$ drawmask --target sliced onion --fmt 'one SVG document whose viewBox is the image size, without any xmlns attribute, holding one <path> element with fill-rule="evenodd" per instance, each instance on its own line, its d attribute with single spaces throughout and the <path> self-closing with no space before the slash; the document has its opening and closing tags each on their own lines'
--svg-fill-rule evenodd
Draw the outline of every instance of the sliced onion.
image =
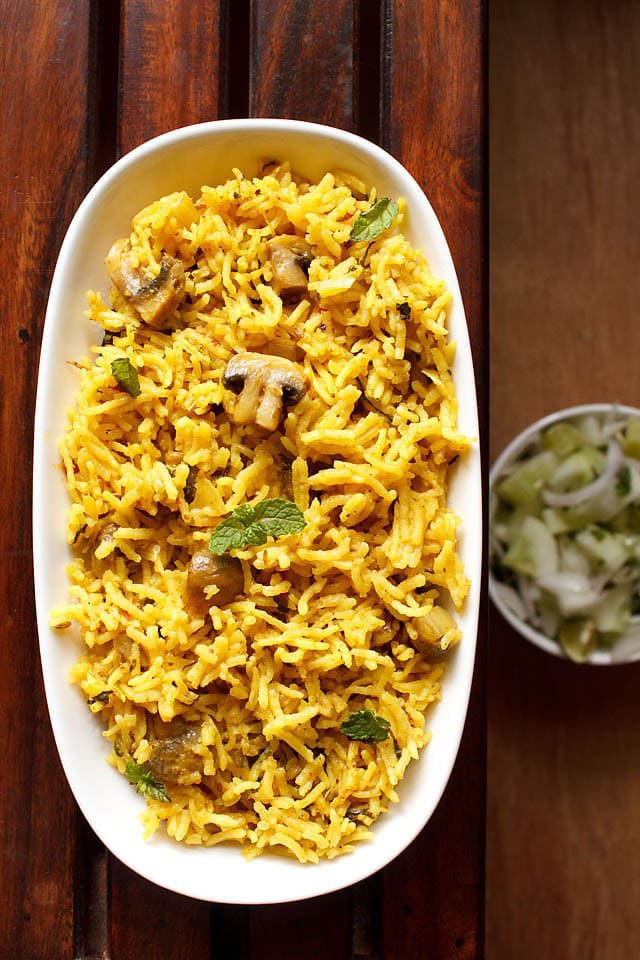
<svg viewBox="0 0 640 960">
<path fill-rule="evenodd" d="M 607 577 L 589 577 L 579 573 L 562 571 L 536 578 L 538 586 L 556 597 L 562 616 L 569 617 L 582 613 L 587 613 L 591 608 L 600 599 Z"/>
<path fill-rule="evenodd" d="M 611 661 L 614 663 L 619 663 L 627 661 L 640 659 L 640 625 L 638 617 L 633 617 L 627 629 L 616 642 L 611 652 Z"/>
<path fill-rule="evenodd" d="M 535 604 L 539 594 L 539 591 L 534 583 L 528 577 L 518 576 L 517 583 L 519 594 L 526 612 L 526 619 L 535 626 L 539 626 L 540 620 Z"/>
<path fill-rule="evenodd" d="M 605 437 L 620 436 L 623 432 L 627 423 L 627 419 L 617 420 L 611 419 L 612 413 L 608 415 L 608 420 L 603 425 L 603 432 Z"/>
<path fill-rule="evenodd" d="M 527 612 L 519 594 L 513 587 L 512 587 L 497 580 L 493 582 L 492 587 L 496 592 L 506 607 L 510 610 L 521 620 L 527 621 Z"/>
<path fill-rule="evenodd" d="M 624 460 L 621 448 L 617 441 L 613 440 L 608 444 L 605 466 L 602 474 L 591 483 L 569 493 L 556 493 L 544 490 L 542 497 L 547 505 L 557 508 L 574 507 L 599 497 L 612 486 L 617 472 Z"/>
</svg>

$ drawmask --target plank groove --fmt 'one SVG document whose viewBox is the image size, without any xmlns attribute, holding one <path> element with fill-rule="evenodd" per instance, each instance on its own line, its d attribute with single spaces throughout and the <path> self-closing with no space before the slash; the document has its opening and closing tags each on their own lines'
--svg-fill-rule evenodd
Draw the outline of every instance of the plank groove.
<svg viewBox="0 0 640 960">
<path fill-rule="evenodd" d="M 256 0 L 252 3 L 250 105 L 251 116 L 298 118 L 353 129 L 357 122 L 357 84 L 354 51 L 355 10 L 352 0 Z M 269 960 L 282 956 L 282 943 L 303 942 L 305 957 L 309 960 L 347 960 L 350 954 L 351 899 L 348 890 L 323 897 L 301 902 L 254 909 L 251 913 L 251 960 Z"/>
<path fill-rule="evenodd" d="M 484 4 L 479 0 L 454 0 L 426 5 L 418 0 L 397 0 L 385 9 L 383 55 L 391 73 L 384 87 L 382 143 L 411 171 L 431 201 L 447 237 L 460 283 L 475 363 L 481 430 L 484 438 L 487 411 L 484 357 L 488 333 L 485 308 L 486 283 L 484 181 L 485 68 L 483 48 Z M 483 927 L 484 786 L 485 768 L 484 621 L 481 617 L 476 667 L 468 716 L 460 750 L 448 787 L 432 819 L 411 846 L 384 871 L 384 960 L 421 960 L 425 956 L 472 960 L 483 955 Z"/>
<path fill-rule="evenodd" d="M 251 932 L 251 960 L 281 960 L 283 953 L 283 944 L 295 944 L 304 945 L 303 951 L 305 960 L 346 960 L 349 955 L 349 893 L 341 892 L 299 902 L 252 908 L 250 916 Z"/>
<path fill-rule="evenodd" d="M 130 870 L 115 858 L 111 856 L 109 876 L 109 928 L 110 960 L 130 960 L 137 957 L 152 960 L 210 960 L 210 909 L 208 904 L 173 893 L 145 880 Z"/>
<path fill-rule="evenodd" d="M 38 348 L 53 265 L 66 225 L 92 182 L 118 155 L 168 129 L 221 116 L 283 116 L 334 124 L 388 144 L 426 187 L 449 235 L 465 294 L 475 349 L 482 342 L 482 281 L 478 257 L 482 239 L 481 170 L 477 124 L 481 109 L 482 65 L 474 45 L 481 34 L 481 4 L 443 1 L 438 8 L 413 0 L 203 0 L 196 10 L 181 1 L 36 0 L 31 4 L 8 0 L 0 20 L 0 49 L 12 53 L 0 59 L 0 83 L 4 92 L 0 165 L 5 210 L 0 229 L 4 252 L 0 267 L 0 346 L 2 353 L 0 428 L 8 452 L 0 461 L 0 484 L 11 493 L 11 506 L 0 528 L 0 598 L 8 641 L 0 653 L 0 723 L 6 732 L 0 846 L 4 908 L 0 915 L 0 956 L 9 960 L 132 960 L 223 960 L 269 960 L 282 957 L 282 944 L 301 944 L 306 960 L 409 960 L 420 957 L 428 924 L 439 956 L 478 957 L 479 861 L 481 846 L 477 798 L 482 796 L 482 694 L 476 691 L 460 764 L 433 824 L 410 850 L 384 873 L 352 889 L 309 901 L 261 908 L 213 906 L 179 896 L 146 882 L 109 855 L 81 819 L 65 782 L 51 736 L 37 658 L 30 567 L 29 472 Z M 451 69 L 451 59 L 462 51 L 469 69 L 463 77 Z"/>
<path fill-rule="evenodd" d="M 250 115 L 260 117 L 283 117 L 324 123 L 347 129 L 355 129 L 353 47 L 354 17 L 353 0 L 254 0 L 252 7 L 252 32 L 250 98 Z"/>
<path fill-rule="evenodd" d="M 148 0 L 123 0 L 121 20 L 121 61 L 118 117 L 119 147 L 122 154 L 149 138 L 174 128 L 220 117 L 224 88 L 220 77 L 221 67 L 222 10 L 220 0 L 203 0 L 195 15 L 191 6 L 177 1 L 158 4 Z M 208 904 L 182 897 L 147 882 L 112 857 L 110 868 L 110 939 L 112 960 L 128 960 L 132 957 L 208 960 L 210 953 L 210 909 Z"/>
<path fill-rule="evenodd" d="M 196 13 L 190 4 L 179 2 L 156 3 L 152 0 L 123 0 L 120 98 L 119 107 L 119 144 L 121 153 L 126 153 L 141 142 L 176 127 L 219 118 L 222 111 L 222 85 L 220 81 L 221 17 L 220 0 L 201 0 Z"/>
</svg>

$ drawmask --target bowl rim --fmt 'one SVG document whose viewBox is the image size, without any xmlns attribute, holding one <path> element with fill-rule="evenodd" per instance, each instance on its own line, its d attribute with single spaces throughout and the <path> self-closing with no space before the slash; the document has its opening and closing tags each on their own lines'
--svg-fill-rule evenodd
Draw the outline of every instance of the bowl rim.
<svg viewBox="0 0 640 960">
<path fill-rule="evenodd" d="M 447 263 L 447 282 L 458 306 L 460 330 L 455 333 L 458 344 L 465 343 L 465 375 L 471 400 L 466 413 L 465 431 L 475 428 L 475 438 L 479 435 L 477 395 L 467 320 L 454 262 L 441 224 L 425 192 L 405 167 L 386 150 L 356 134 L 323 124 L 277 118 L 214 120 L 177 128 L 144 142 L 122 157 L 103 174 L 83 199 L 70 223 L 61 246 L 51 285 L 43 333 L 34 425 L 33 554 L 40 656 L 51 723 L 59 754 L 62 760 L 61 737 L 49 690 L 52 683 L 46 662 L 51 653 L 45 649 L 48 626 L 48 610 L 44 605 L 39 559 L 45 556 L 44 536 L 38 526 L 45 510 L 43 489 L 47 472 L 42 453 L 45 430 L 45 400 L 49 393 L 48 376 L 41 377 L 45 359 L 49 356 L 67 262 L 91 218 L 94 205 L 108 190 L 110 185 L 147 157 L 181 141 L 212 135 L 231 134 L 249 129 L 277 133 L 299 132 L 355 147 L 362 159 L 400 179 L 412 195 L 419 194 L 425 215 L 438 239 L 431 252 L 444 256 Z M 456 761 L 467 715 L 476 654 L 480 597 L 482 541 L 482 497 L 479 489 L 474 494 L 478 510 L 463 516 L 469 542 L 465 562 L 473 583 L 464 610 L 466 621 L 465 638 L 470 662 L 455 680 L 462 704 L 450 731 L 450 746 L 445 772 L 439 783 L 437 796 L 424 817 L 402 836 L 401 842 L 381 844 L 376 856 L 372 841 L 360 844 L 351 854 L 315 866 L 336 864 L 347 859 L 354 864 L 346 878 L 338 878 L 326 868 L 312 889 L 298 894 L 271 889 L 258 896 L 212 895 L 166 876 L 160 878 L 151 866 L 147 867 L 120 845 L 114 855 L 137 873 L 161 886 L 181 894 L 212 902 L 259 904 L 289 902 L 340 890 L 365 878 L 388 864 L 409 846 L 431 817 L 443 794 Z M 63 768 L 73 794 L 82 811 L 112 854 L 114 845 L 105 838 L 80 799 L 64 762 Z M 481 475 L 480 444 L 476 442 L 469 453 L 469 474 L 479 488 Z M 313 864 L 295 865 L 303 870 L 312 870 Z"/>
<path fill-rule="evenodd" d="M 612 412 L 640 417 L 640 409 L 625 404 L 612 402 L 594 402 L 563 408 L 553 412 L 531 423 L 509 441 L 492 465 L 489 474 L 489 540 L 491 536 L 491 530 L 496 502 L 495 487 L 505 467 L 509 466 L 530 443 L 545 429 L 555 423 L 593 414 L 602 415 Z M 499 586 L 501 582 L 493 573 L 489 564 L 488 589 L 491 600 L 505 620 L 523 637 L 543 651 L 568 662 L 573 662 L 562 650 L 559 644 L 543 633 L 521 619 L 510 609 L 501 596 Z M 578 666 L 616 666 L 632 661 L 627 659 L 613 660 L 610 651 L 599 650 L 592 653 L 588 659 Z"/>
</svg>

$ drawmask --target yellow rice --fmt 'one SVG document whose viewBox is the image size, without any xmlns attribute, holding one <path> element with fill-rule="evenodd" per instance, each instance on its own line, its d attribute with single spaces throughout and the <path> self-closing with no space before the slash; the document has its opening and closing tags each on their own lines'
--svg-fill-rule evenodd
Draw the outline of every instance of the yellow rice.
<svg viewBox="0 0 640 960">
<path fill-rule="evenodd" d="M 375 192 L 346 173 L 329 172 L 313 185 L 281 163 L 250 179 L 236 169 L 225 184 L 204 188 L 196 204 L 186 193 L 170 194 L 141 211 L 132 222 L 131 243 L 141 262 L 158 271 L 163 251 L 196 268 L 187 273 L 187 297 L 166 334 L 144 325 L 126 299 L 113 288 L 109 303 L 90 291 L 88 316 L 115 337 L 79 364 L 79 388 L 60 449 L 70 497 L 68 540 L 74 545 L 69 602 L 52 612 L 52 625 L 78 624 L 84 650 L 71 673 L 114 748 L 109 761 L 122 773 L 128 760 L 146 763 L 159 725 L 180 716 L 200 730 L 189 771 L 169 787 L 170 803 L 147 798 L 143 819 L 148 836 L 163 822 L 170 837 L 191 844 L 239 843 L 250 857 L 268 848 L 288 852 L 306 863 L 348 852 L 398 796 L 395 788 L 428 739 L 424 711 L 440 697 L 444 665 L 430 663 L 412 646 L 412 622 L 440 603 L 461 607 L 469 586 L 456 551 L 457 517 L 445 506 L 449 463 L 468 448 L 457 428 L 457 407 L 450 373 L 455 349 L 447 334 L 448 290 L 401 234 L 404 203 L 394 226 L 371 244 L 348 242 L 352 223 L 375 199 Z M 205 616 L 193 615 L 184 599 L 189 558 L 207 545 L 212 529 L 239 504 L 289 496 L 305 514 L 303 532 L 239 551 L 245 578 L 245 595 Z M 231 422 L 232 397 L 221 383 L 230 356 L 244 350 L 298 355 L 311 387 L 274 434 Z M 264 243 L 277 233 L 304 235 L 314 250 L 307 298 L 287 307 L 274 292 Z M 390 722 L 392 735 L 378 745 L 349 740 L 338 728 L 349 714 L 367 707 Z M 135 399 L 116 387 L 110 362 L 126 356 L 138 371 L 142 393 Z M 191 467 L 197 467 L 196 497 L 188 504 L 183 493 Z M 443 648 L 458 642 L 461 632 L 453 627 L 440 642 Z M 106 522 L 116 524 L 114 538 L 100 538 Z M 411 308 L 408 320 L 396 308 L 402 302 Z"/>
</svg>

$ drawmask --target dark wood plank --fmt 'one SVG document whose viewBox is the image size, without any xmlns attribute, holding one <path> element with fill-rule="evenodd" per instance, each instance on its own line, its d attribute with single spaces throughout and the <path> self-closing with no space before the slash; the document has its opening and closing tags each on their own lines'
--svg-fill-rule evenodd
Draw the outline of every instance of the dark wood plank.
<svg viewBox="0 0 640 960">
<path fill-rule="evenodd" d="M 124 0 L 121 15 L 121 80 L 118 125 L 120 151 L 124 153 L 150 137 L 186 124 L 219 118 L 221 109 L 222 87 L 220 80 L 221 48 L 221 3 L 217 0 L 205 0 L 196 10 L 179 0 L 159 4 L 146 0 Z M 207 904 L 179 896 L 147 882 L 112 858 L 110 865 L 110 943 L 112 960 L 127 960 L 134 957 L 204 960 L 210 953 L 210 909 Z"/>
<path fill-rule="evenodd" d="M 157 3 L 152 0 L 123 0 L 122 15 L 121 85 L 119 135 L 120 149 L 123 154 L 145 140 L 176 127 L 218 118 L 221 114 L 221 5 L 220 0 L 203 0 L 196 7 L 178 0 Z"/>
<path fill-rule="evenodd" d="M 0 863 L 3 908 L 0 912 L 0 955 L 9 959 L 44 960 L 73 955 L 73 868 L 77 812 L 60 766 L 50 730 L 40 672 L 32 594 L 30 494 L 33 416 L 39 344 L 50 279 L 62 235 L 86 187 L 89 0 L 52 0 L 46 3 L 5 3 L 0 21 L 0 82 L 4 103 L 0 118 L 0 191 L 3 200 L 2 235 L 3 254 L 0 264 L 0 355 L 3 359 L 2 376 L 0 485 L 5 494 L 5 509 L 0 530 L 0 604 L 5 640 L 0 649 L 0 728 L 3 732 L 2 813 L 0 820 Z"/>
<path fill-rule="evenodd" d="M 78 853 L 74 867 L 74 959 L 83 960 L 109 960 L 108 888 L 109 884 L 109 864 L 110 854 L 90 828 L 87 822 L 83 820 L 78 831 L 77 849 Z"/>
<path fill-rule="evenodd" d="M 354 17 L 353 0 L 256 0 L 252 5 L 252 27 L 250 101 L 251 116 L 292 118 L 325 123 L 347 129 L 354 128 L 354 67 L 353 44 Z"/>
<path fill-rule="evenodd" d="M 637 364 L 640 236 L 636 228 L 640 208 L 637 175 L 640 148 L 639 53 L 640 6 L 632 3 L 611 4 L 605 9 L 594 0 L 583 4 L 573 0 L 560 8 L 550 0 L 537 4 L 535 10 L 501 0 L 493 4 L 492 139 L 492 359 L 495 376 L 492 385 L 492 452 L 495 456 L 513 436 L 534 419 L 568 405 L 605 400 L 640 404 Z"/>
<path fill-rule="evenodd" d="M 560 5 L 548 0 L 532 5 L 496 0 L 491 6 L 492 352 L 493 356 L 491 442 L 495 455 L 524 425 L 553 410 L 577 403 L 609 399 L 640 406 L 637 360 L 640 349 L 637 303 L 640 296 L 637 171 L 640 148 L 639 55 L 640 7 L 633 3 L 568 2 Z M 489 683 L 487 854 L 487 954 L 492 958 L 573 960 L 577 957 L 610 960 L 637 955 L 640 938 L 640 860 L 638 746 L 639 664 L 613 668 L 577 667 L 550 657 L 517 636 L 495 612 L 492 617 Z"/>
<path fill-rule="evenodd" d="M 478 0 L 443 0 L 439 3 L 423 3 L 418 0 L 397 0 L 391 10 L 387 25 L 391 32 L 385 51 L 390 63 L 390 79 L 383 111 L 383 141 L 417 179 L 429 197 L 445 230 L 460 281 L 474 354 L 482 427 L 486 421 L 487 332 L 485 307 L 484 94 L 484 4 Z M 482 955 L 484 820 L 484 635 L 482 619 L 472 697 L 460 752 L 447 790 L 433 818 L 411 847 L 384 872 L 384 960 L 417 960 L 421 958 L 475 958 Z"/>
<path fill-rule="evenodd" d="M 121 86 L 118 125 L 120 151 L 124 153 L 145 140 L 173 128 L 216 118 L 220 115 L 222 86 L 220 82 L 221 20 L 219 0 L 207 0 L 198 6 L 197 17 L 187 3 L 169 2 L 159 5 L 147 0 L 123 0 L 121 29 Z M 110 937 L 112 958 L 147 957 L 204 958 L 209 956 L 209 909 L 206 904 L 180 897 L 143 880 L 113 858 L 110 867 Z M 141 908 L 146 922 L 140 923 Z"/>
<path fill-rule="evenodd" d="M 303 948 L 305 960 L 341 960 L 349 956 L 349 929 L 348 896 L 342 892 L 310 900 L 274 906 L 254 908 L 251 913 L 251 960 L 283 960 L 283 944 L 296 944 Z"/>
<path fill-rule="evenodd" d="M 168 891 L 144 880 L 111 856 L 110 866 L 110 960 L 131 960 L 138 957 L 149 960 L 209 960 L 209 905 Z"/>
<path fill-rule="evenodd" d="M 355 123 L 355 87 L 353 45 L 354 23 L 354 8 L 351 0 L 278 0 L 254 0 L 252 5 L 250 115 L 288 117 L 326 123 L 353 130 Z M 336 894 L 308 901 L 255 909 L 251 912 L 251 960 L 266 960 L 282 956 L 282 943 L 304 943 L 305 957 L 320 959 L 345 960 L 350 954 L 351 896 L 347 890 Z"/>
</svg>

